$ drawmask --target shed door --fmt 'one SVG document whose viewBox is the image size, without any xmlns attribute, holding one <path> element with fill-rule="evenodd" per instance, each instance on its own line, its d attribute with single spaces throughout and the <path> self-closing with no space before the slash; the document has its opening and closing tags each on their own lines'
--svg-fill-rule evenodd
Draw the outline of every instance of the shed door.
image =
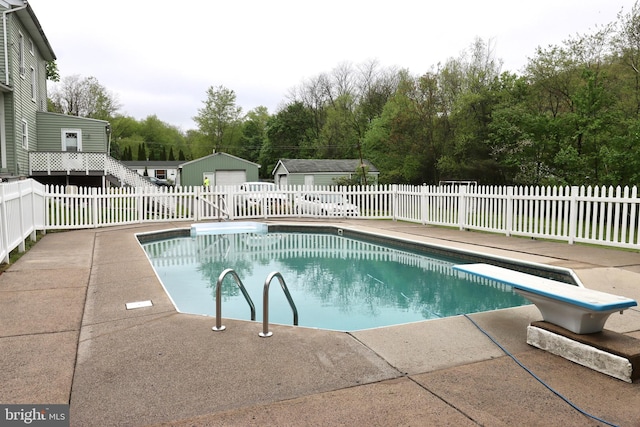
<svg viewBox="0 0 640 427">
<path fill-rule="evenodd" d="M 216 171 L 215 176 L 214 185 L 218 186 L 222 186 L 237 185 L 246 182 L 246 170 L 228 170 L 226 171 Z"/>
<path fill-rule="evenodd" d="M 305 175 L 304 178 L 304 182 L 305 186 L 310 187 L 314 185 L 314 175 Z"/>
</svg>

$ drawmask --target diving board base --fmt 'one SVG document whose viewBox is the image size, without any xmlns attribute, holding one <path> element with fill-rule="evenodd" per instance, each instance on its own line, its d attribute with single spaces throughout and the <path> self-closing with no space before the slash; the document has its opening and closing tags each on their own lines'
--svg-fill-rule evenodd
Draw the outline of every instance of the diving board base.
<svg viewBox="0 0 640 427">
<path fill-rule="evenodd" d="M 541 313 L 544 320 L 562 327 L 577 334 L 590 334 L 602 331 L 605 323 L 611 314 L 622 310 L 616 309 L 601 311 L 592 311 L 576 305 L 566 304 L 550 298 L 520 289 L 514 287 L 514 291 L 534 303 Z"/>
<path fill-rule="evenodd" d="M 640 341 L 632 337 L 607 330 L 587 335 L 574 333 L 557 325 L 543 321 L 531 323 L 527 330 L 527 343 L 533 346 L 604 374 L 631 383 L 640 378 Z"/>
</svg>

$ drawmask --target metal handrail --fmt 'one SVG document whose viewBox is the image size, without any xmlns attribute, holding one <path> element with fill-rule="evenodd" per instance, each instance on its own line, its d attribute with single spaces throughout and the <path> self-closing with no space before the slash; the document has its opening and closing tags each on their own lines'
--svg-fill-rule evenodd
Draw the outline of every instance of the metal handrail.
<svg viewBox="0 0 640 427">
<path fill-rule="evenodd" d="M 264 337 L 270 337 L 273 333 L 269 331 L 268 316 L 268 302 L 269 286 L 273 278 L 277 277 L 293 312 L 293 323 L 296 327 L 298 324 L 298 312 L 284 279 L 279 272 L 272 272 L 267 278 L 264 285 L 263 294 L 263 331 L 259 333 L 259 336 Z"/>
<path fill-rule="evenodd" d="M 227 328 L 221 324 L 222 317 L 221 314 L 221 287 L 223 280 L 228 274 L 232 275 L 250 307 L 251 313 L 251 320 L 254 321 L 256 317 L 256 312 L 254 304 L 236 272 L 232 269 L 228 268 L 221 273 L 217 281 L 216 288 L 216 326 L 212 327 L 212 331 L 223 331 Z"/>
</svg>

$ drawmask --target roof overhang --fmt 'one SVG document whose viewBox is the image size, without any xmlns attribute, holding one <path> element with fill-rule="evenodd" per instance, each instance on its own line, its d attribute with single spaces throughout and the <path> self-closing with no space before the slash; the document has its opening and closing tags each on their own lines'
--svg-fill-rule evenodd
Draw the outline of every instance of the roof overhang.
<svg viewBox="0 0 640 427">
<path fill-rule="evenodd" d="M 9 86 L 5 85 L 5 84 L 0 82 L 0 92 L 5 93 L 12 92 L 13 90 L 13 88 Z"/>
<path fill-rule="evenodd" d="M 48 61 L 52 61 L 57 59 L 55 54 L 31 6 L 26 2 L 28 7 L 18 10 L 15 12 L 36 45 L 44 60 Z"/>
</svg>

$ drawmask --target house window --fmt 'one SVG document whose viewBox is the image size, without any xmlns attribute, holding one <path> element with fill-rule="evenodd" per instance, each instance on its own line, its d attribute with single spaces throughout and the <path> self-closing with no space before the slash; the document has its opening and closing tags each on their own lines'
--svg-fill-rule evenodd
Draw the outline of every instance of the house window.
<svg viewBox="0 0 640 427">
<path fill-rule="evenodd" d="M 29 51 L 33 57 L 35 55 L 35 51 L 33 39 L 32 41 L 30 38 L 29 43 Z"/>
<path fill-rule="evenodd" d="M 61 129 L 62 147 L 62 151 L 73 152 L 82 151 L 82 131 L 79 129 Z"/>
<path fill-rule="evenodd" d="M 26 120 L 22 120 L 22 147 L 26 150 L 28 150 L 28 124 Z"/>
<path fill-rule="evenodd" d="M 24 48 L 24 37 L 21 32 L 20 34 L 19 32 L 19 42 L 18 46 L 19 54 L 19 74 L 23 77 L 25 73 L 25 69 Z"/>
<path fill-rule="evenodd" d="M 37 86 L 36 83 L 37 79 L 36 78 L 36 73 L 35 69 L 31 66 L 31 97 L 34 102 L 36 102 L 36 95 L 37 91 L 36 90 Z"/>
<path fill-rule="evenodd" d="M 155 173 L 156 178 L 161 179 L 167 179 L 167 171 L 162 169 L 157 169 L 156 168 Z"/>
</svg>

